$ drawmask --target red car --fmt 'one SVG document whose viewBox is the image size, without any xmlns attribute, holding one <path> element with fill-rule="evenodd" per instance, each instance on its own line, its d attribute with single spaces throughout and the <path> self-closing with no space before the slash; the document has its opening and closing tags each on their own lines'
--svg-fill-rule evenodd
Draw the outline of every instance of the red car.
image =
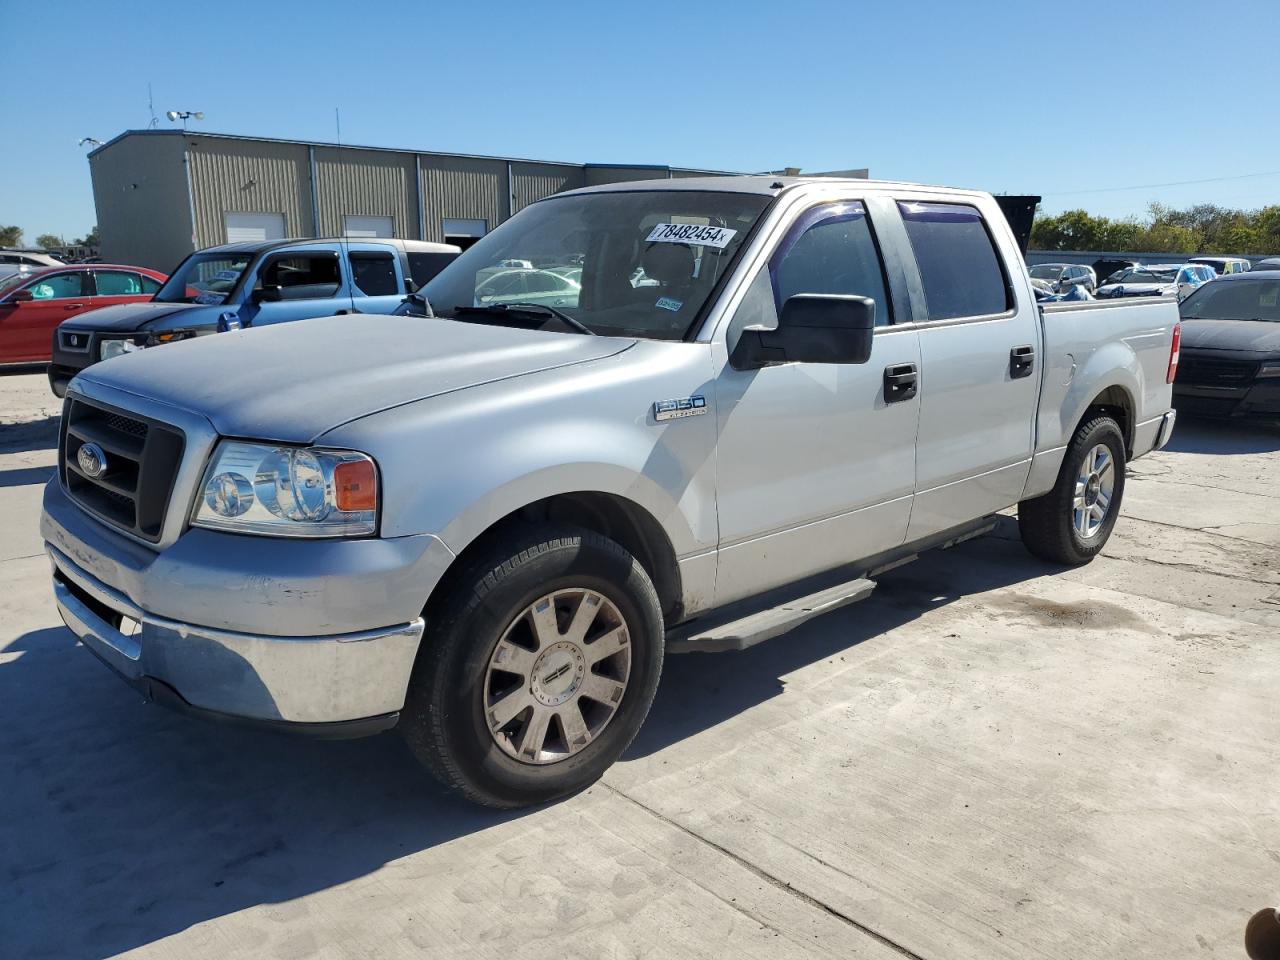
<svg viewBox="0 0 1280 960">
<path fill-rule="evenodd" d="M 168 278 L 164 274 L 142 267 L 102 264 L 84 264 L 53 267 L 0 279 L 0 364 L 47 362 L 51 360 L 51 348 L 54 331 L 63 320 L 102 307 L 150 300 Z"/>
</svg>

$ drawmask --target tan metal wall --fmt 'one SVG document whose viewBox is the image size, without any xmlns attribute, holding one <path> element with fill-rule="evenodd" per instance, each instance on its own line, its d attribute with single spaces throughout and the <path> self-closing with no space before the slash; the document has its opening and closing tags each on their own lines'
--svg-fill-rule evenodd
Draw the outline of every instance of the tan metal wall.
<svg viewBox="0 0 1280 960">
<path fill-rule="evenodd" d="M 340 236 L 344 231 L 344 216 L 392 217 L 393 236 L 406 239 L 419 239 L 418 202 L 415 155 L 411 153 L 324 147 L 315 147 L 319 195 L 320 236 Z"/>
<path fill-rule="evenodd" d="M 226 242 L 225 217 L 226 212 L 249 213 L 280 213 L 284 215 L 286 237 L 316 237 L 312 208 L 308 146 L 301 144 L 188 136 L 196 227 L 196 246 L 201 248 Z"/>
<path fill-rule="evenodd" d="M 102 239 L 100 251 L 103 261 L 140 265 L 163 271 L 171 271 L 185 255 L 193 250 L 192 227 L 181 136 L 142 135 L 124 138 L 91 157 L 89 161 L 98 225 Z"/>
<path fill-rule="evenodd" d="M 448 218 L 486 220 L 490 231 L 507 217 L 508 195 L 506 162 L 501 160 L 422 155 L 422 192 L 425 210 L 426 240 L 443 241 L 442 220 Z"/>
<path fill-rule="evenodd" d="M 556 193 L 585 186 L 585 179 L 583 167 L 513 161 L 511 165 L 513 204 L 513 214 L 534 202 Z"/>
</svg>

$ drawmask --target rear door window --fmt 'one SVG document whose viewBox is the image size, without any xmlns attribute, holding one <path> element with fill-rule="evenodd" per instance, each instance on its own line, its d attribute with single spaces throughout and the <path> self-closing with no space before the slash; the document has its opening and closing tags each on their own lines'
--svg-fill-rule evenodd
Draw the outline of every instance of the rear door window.
<svg viewBox="0 0 1280 960">
<path fill-rule="evenodd" d="M 770 266 L 776 306 L 779 310 L 788 298 L 797 294 L 828 294 L 865 296 L 876 302 L 876 325 L 888 325 L 891 321 L 891 311 L 882 264 L 866 213 L 861 203 L 851 202 L 817 207 L 801 215 L 775 254 Z"/>
<path fill-rule="evenodd" d="M 953 203 L 900 202 L 898 206 L 915 255 L 925 296 L 929 321 L 1000 314 L 1011 308 L 1012 299 L 1003 266 L 980 212 L 973 206 Z"/>
<path fill-rule="evenodd" d="M 96 293 L 100 296 L 142 296 L 143 289 L 140 275 L 131 272 L 117 271 L 95 271 Z"/>
<path fill-rule="evenodd" d="M 369 297 L 401 294 L 394 264 L 394 256 L 390 253 L 366 252 L 353 252 L 349 253 L 353 282 L 360 291 Z"/>
</svg>

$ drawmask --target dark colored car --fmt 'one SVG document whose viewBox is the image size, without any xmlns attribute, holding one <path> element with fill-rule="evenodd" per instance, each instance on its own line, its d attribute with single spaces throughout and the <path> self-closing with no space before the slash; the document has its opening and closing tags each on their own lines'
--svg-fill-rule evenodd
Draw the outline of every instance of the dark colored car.
<svg viewBox="0 0 1280 960">
<path fill-rule="evenodd" d="M 0 364 L 48 362 L 51 358 L 51 344 L 55 329 L 65 320 L 96 310 L 124 304 L 134 304 L 150 300 L 168 278 L 162 273 L 136 266 L 95 264 L 91 266 L 66 264 L 37 269 L 28 273 L 14 275 L 0 280 Z"/>
<path fill-rule="evenodd" d="M 1092 264 L 1099 285 L 1107 283 L 1111 276 L 1124 270 L 1129 270 L 1139 265 L 1139 261 L 1135 259 L 1123 258 L 1100 258 Z"/>
<path fill-rule="evenodd" d="M 1193 292 L 1180 306 L 1182 321 L 1181 355 L 1173 390 L 1174 405 L 1180 413 L 1218 417 L 1247 417 L 1280 421 L 1280 271 L 1254 271 L 1225 275 Z"/>
</svg>

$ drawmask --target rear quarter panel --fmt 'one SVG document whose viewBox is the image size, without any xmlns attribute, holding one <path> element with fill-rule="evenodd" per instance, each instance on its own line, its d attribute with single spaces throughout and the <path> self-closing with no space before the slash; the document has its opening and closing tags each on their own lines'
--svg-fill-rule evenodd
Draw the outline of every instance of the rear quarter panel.
<svg viewBox="0 0 1280 960">
<path fill-rule="evenodd" d="M 1123 391 L 1133 414 L 1129 439 L 1131 443 L 1171 408 L 1172 385 L 1165 383 L 1173 329 L 1180 319 L 1175 301 L 1167 298 L 1136 298 L 1129 301 L 1048 304 L 1043 307 L 1045 371 L 1037 420 L 1035 456 L 1025 496 L 1036 496 L 1052 488 L 1066 447 L 1088 408 L 1112 387 Z"/>
</svg>

